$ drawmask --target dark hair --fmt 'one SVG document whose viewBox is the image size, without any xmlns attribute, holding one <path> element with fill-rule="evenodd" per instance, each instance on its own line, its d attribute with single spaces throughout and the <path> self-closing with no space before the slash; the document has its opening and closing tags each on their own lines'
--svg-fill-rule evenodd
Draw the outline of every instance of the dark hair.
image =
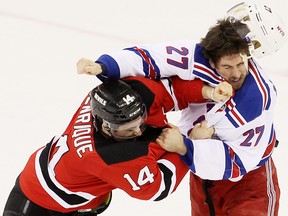
<svg viewBox="0 0 288 216">
<path fill-rule="evenodd" d="M 249 30 L 247 26 L 239 21 L 234 21 L 232 25 L 229 19 L 222 19 L 218 20 L 216 25 L 211 27 L 205 37 L 201 39 L 200 43 L 203 47 L 203 53 L 206 58 L 210 60 L 216 65 L 223 56 L 226 56 L 240 53 L 249 55 L 249 43 L 251 42 L 245 40 L 240 37 L 236 30 L 237 28 L 246 29 L 249 33 Z"/>
</svg>

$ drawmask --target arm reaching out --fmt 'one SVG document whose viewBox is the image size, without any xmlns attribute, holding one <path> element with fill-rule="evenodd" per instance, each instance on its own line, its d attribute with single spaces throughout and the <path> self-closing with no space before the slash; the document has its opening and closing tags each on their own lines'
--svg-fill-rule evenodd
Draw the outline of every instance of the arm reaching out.
<svg viewBox="0 0 288 216">
<path fill-rule="evenodd" d="M 206 84 L 203 88 L 202 90 L 202 94 L 205 99 L 210 99 L 216 102 L 224 101 L 231 97 L 234 94 L 233 89 L 231 85 L 227 82 L 221 82 L 214 88 Z M 98 63 L 96 63 L 90 59 L 82 58 L 77 62 L 77 73 L 79 74 L 96 75 L 94 76 L 101 74 L 103 71 L 102 66 Z"/>
<path fill-rule="evenodd" d="M 232 86 L 227 82 L 221 82 L 214 88 L 210 86 L 206 85 L 205 84 L 202 90 L 202 94 L 205 99 L 210 99 L 216 102 L 219 102 L 224 101 L 230 98 L 234 94 Z"/>
</svg>

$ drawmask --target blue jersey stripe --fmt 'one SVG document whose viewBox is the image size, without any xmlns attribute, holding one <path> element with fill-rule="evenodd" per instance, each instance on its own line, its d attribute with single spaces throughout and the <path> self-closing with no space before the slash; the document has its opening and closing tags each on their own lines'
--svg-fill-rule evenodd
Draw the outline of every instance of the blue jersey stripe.
<svg viewBox="0 0 288 216">
<path fill-rule="evenodd" d="M 223 175 L 223 179 L 234 178 L 241 176 L 247 173 L 247 172 L 239 156 L 234 152 L 233 151 L 234 155 L 232 156 L 231 157 L 230 150 L 231 150 L 229 146 L 228 145 L 224 143 L 225 155 L 226 160 L 224 173 Z M 233 176 L 233 172 L 235 172 L 234 167 L 238 167 L 237 168 L 236 172 L 240 172 L 239 173 L 237 176 Z"/>
</svg>

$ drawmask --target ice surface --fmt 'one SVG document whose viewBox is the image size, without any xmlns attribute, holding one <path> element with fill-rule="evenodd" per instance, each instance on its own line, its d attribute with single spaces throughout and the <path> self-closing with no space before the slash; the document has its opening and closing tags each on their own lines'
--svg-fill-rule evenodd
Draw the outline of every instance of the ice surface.
<svg viewBox="0 0 288 216">
<path fill-rule="evenodd" d="M 117 1 L 107 0 L 103 1 L 91 0 L 25 0 L 0 0 L 0 90 L 1 100 L 0 113 L 1 149 L 0 153 L 1 185 L 0 210 L 4 209 L 4 204 L 17 176 L 22 169 L 31 153 L 51 139 L 53 135 L 62 133 L 76 109 L 88 91 L 98 83 L 96 79 L 88 76 L 81 76 L 76 74 L 76 63 L 79 58 L 84 57 L 95 59 L 103 53 L 140 43 L 151 43 L 170 40 L 191 38 L 197 40 L 206 33 L 209 26 L 214 24 L 228 8 L 239 2 L 234 0 L 202 1 L 180 0 L 181 1 L 153 0 L 139 1 L 131 0 Z M 272 56 L 259 60 L 264 68 L 271 72 L 271 78 L 276 84 L 279 94 L 277 110 L 275 120 L 279 130 L 278 137 L 281 145 L 275 150 L 274 159 L 277 166 L 282 193 L 280 211 L 281 216 L 288 215 L 287 164 L 287 144 L 288 136 L 286 125 L 288 119 L 287 108 L 287 92 L 288 70 L 287 61 L 288 49 L 287 45 L 281 50 Z M 102 215 L 135 215 L 139 216 L 156 215 L 190 215 L 188 175 L 174 194 L 165 200 L 154 203 L 132 199 L 119 190 L 115 191 L 111 207 Z M 285 8 L 288 8 L 287 1 L 283 0 L 275 0 L 268 5 L 275 6 L 282 16 L 284 21 L 288 22 L 288 18 Z M 178 114 L 168 115 L 172 122 L 176 122 Z"/>
</svg>

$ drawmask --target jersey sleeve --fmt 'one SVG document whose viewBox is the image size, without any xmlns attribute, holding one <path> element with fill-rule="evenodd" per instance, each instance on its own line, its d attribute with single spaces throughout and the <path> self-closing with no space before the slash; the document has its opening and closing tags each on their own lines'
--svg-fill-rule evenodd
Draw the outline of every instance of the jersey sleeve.
<svg viewBox="0 0 288 216">
<path fill-rule="evenodd" d="M 201 103 L 206 101 L 202 94 L 202 89 L 205 83 L 199 79 L 192 80 L 190 81 L 181 79 L 177 76 L 172 76 L 174 77 L 162 79 L 159 81 L 148 79 L 141 77 L 127 77 L 123 79 L 126 82 L 135 90 L 140 94 L 147 108 L 148 112 L 147 120 L 147 124 L 152 125 L 158 127 L 163 127 L 167 125 L 166 113 L 173 110 L 174 111 L 181 110 L 187 107 L 191 103 Z"/>
<path fill-rule="evenodd" d="M 121 189 L 131 196 L 138 199 L 156 201 L 161 200 L 165 198 L 175 191 L 179 184 L 186 174 L 188 170 L 187 166 L 183 163 L 178 154 L 165 152 L 157 143 L 150 143 L 149 151 L 147 155 L 135 159 L 130 161 L 110 165 L 105 167 L 99 177 L 115 187 Z"/>
<path fill-rule="evenodd" d="M 164 81 L 166 80 L 161 80 L 165 87 L 172 97 L 174 101 L 175 105 L 175 110 L 182 110 L 186 108 L 187 108 L 190 103 L 201 103 L 207 101 L 203 96 L 202 91 L 203 85 L 204 87 L 204 83 L 203 81 L 199 79 L 189 80 L 183 80 L 178 77 L 178 76 L 174 76 L 170 78 L 171 82 L 172 83 L 168 83 Z"/>
<path fill-rule="evenodd" d="M 192 72 L 194 65 L 194 52 L 196 43 L 192 41 L 185 40 L 181 41 L 175 41 L 156 44 L 150 44 L 140 45 L 124 49 L 120 51 L 102 55 L 95 61 L 104 65 L 106 69 L 106 75 L 105 73 L 98 76 L 101 80 L 108 79 L 118 79 L 129 76 L 140 76 L 155 79 L 159 79 L 162 77 L 168 77 L 176 75 L 185 80 L 193 80 L 195 77 Z"/>
</svg>

